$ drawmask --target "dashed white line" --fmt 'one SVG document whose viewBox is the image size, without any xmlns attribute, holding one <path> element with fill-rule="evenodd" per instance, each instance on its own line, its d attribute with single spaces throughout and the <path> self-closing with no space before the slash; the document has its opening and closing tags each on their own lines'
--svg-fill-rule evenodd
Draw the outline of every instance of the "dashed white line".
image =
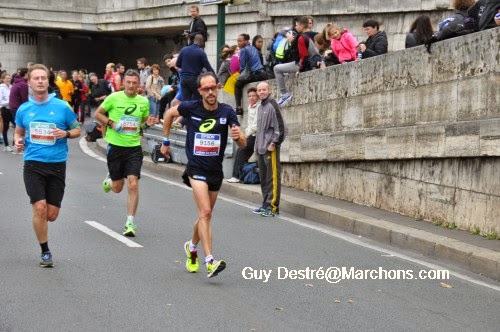
<svg viewBox="0 0 500 332">
<path fill-rule="evenodd" d="M 95 221 L 85 221 L 87 224 L 97 229 L 123 243 L 129 247 L 141 248 L 143 246 L 133 241 L 122 235 L 117 233 L 105 226 Z"/>
</svg>

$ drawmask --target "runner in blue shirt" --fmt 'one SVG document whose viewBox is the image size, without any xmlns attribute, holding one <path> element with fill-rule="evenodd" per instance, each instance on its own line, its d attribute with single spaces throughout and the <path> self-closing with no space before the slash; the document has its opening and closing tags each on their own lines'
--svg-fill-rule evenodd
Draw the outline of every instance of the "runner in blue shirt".
<svg viewBox="0 0 500 332">
<path fill-rule="evenodd" d="M 28 71 L 28 83 L 33 92 L 28 101 L 20 106 L 16 114 L 16 125 L 14 137 L 14 146 L 17 152 L 24 151 L 24 165 L 23 176 L 26 189 L 33 210 L 32 225 L 42 250 L 40 267 L 53 267 L 52 255 L 48 246 L 48 221 L 52 222 L 56 220 L 60 210 L 65 188 L 66 162 L 68 155 L 68 148 L 67 139 L 79 137 L 81 132 L 76 115 L 68 103 L 55 97 L 55 93 L 48 94 L 49 82 L 49 71 L 44 65 L 34 64 Z"/>
</svg>

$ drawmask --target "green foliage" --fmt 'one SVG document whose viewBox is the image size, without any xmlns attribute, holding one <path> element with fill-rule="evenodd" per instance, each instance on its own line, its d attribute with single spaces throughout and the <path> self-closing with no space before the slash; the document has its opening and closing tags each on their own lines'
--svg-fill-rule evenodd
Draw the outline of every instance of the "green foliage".
<svg viewBox="0 0 500 332">
<path fill-rule="evenodd" d="M 435 226 L 439 226 L 443 225 L 443 222 L 441 218 L 437 217 L 435 218 L 434 218 L 433 222 Z"/>
<path fill-rule="evenodd" d="M 486 238 L 489 240 L 493 240 L 497 239 L 497 235 L 498 237 L 497 233 L 494 232 L 490 232 L 486 234 Z"/>
<path fill-rule="evenodd" d="M 474 226 L 470 229 L 470 233 L 474 235 L 478 235 L 480 234 L 480 230 L 479 227 L 475 226 Z"/>
</svg>

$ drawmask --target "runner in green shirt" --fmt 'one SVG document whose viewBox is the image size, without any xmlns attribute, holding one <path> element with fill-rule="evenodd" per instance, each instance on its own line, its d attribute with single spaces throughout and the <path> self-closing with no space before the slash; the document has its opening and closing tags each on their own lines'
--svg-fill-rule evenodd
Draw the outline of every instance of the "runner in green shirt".
<svg viewBox="0 0 500 332">
<path fill-rule="evenodd" d="M 143 155 L 141 144 L 140 129 L 147 128 L 155 123 L 155 118 L 149 115 L 149 101 L 144 97 L 138 94 L 140 83 L 139 73 L 134 70 L 128 70 L 124 77 L 124 90 L 110 94 L 99 107 L 95 114 L 95 118 L 102 124 L 103 128 L 107 127 L 104 137 L 108 143 L 106 155 L 107 155 L 108 174 L 103 182 L 103 188 L 105 192 L 112 191 L 119 194 L 124 186 L 125 178 L 127 178 L 128 193 L 127 204 L 127 219 L 124 232 L 124 236 L 135 236 L 136 225 L 134 220 L 137 209 L 139 196 L 138 185 L 142 165 Z"/>
</svg>

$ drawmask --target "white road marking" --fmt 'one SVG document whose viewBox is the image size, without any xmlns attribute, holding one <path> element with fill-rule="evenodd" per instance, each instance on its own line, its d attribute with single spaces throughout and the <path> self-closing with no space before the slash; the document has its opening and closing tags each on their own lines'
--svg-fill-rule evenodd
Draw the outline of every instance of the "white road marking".
<svg viewBox="0 0 500 332">
<path fill-rule="evenodd" d="M 309 224 L 296 219 L 280 215 L 276 217 L 302 227 L 314 230 L 362 247 L 381 252 L 383 255 L 392 256 L 436 270 L 445 270 L 446 268 L 423 260 L 410 257 L 391 250 L 361 241 L 357 237 L 333 230 L 320 224 Z M 500 286 L 488 283 L 448 269 L 451 275 L 468 282 L 478 285 L 500 292 Z M 170 181 L 146 171 L 141 171 L 141 175 L 147 176 L 155 180 L 170 184 L 186 190 L 191 190 L 191 189 L 179 181 Z M 249 208 L 254 208 L 254 206 L 242 202 L 219 194 L 218 198 L 230 203 Z M 80 144 L 84 152 L 100 160 L 106 161 L 107 160 L 96 154 L 87 147 L 85 139 L 81 139 Z"/>
<path fill-rule="evenodd" d="M 87 224 L 97 229 L 123 243 L 129 247 L 141 248 L 143 246 L 132 241 L 126 237 L 122 235 L 117 233 L 105 226 L 95 221 L 85 221 Z"/>
<path fill-rule="evenodd" d="M 107 159 L 95 153 L 88 147 L 87 142 L 84 137 L 82 137 L 79 142 L 79 145 L 81 149 L 82 149 L 84 153 L 92 157 L 101 161 L 107 162 Z"/>
</svg>

